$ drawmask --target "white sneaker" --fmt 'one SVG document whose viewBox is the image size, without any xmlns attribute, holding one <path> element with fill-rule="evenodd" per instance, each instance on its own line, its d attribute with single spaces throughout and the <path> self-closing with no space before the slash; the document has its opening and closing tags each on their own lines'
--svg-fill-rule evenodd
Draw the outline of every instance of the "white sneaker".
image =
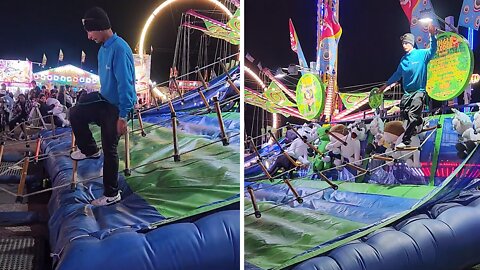
<svg viewBox="0 0 480 270">
<path fill-rule="evenodd" d="M 80 161 L 86 159 L 97 159 L 101 157 L 101 153 L 102 153 L 101 149 L 99 149 L 98 152 L 93 154 L 94 155 L 87 156 L 84 154 L 79 150 L 73 151 L 70 155 L 71 159 L 76 161 Z"/>
<path fill-rule="evenodd" d="M 116 196 L 111 197 L 103 196 L 99 198 L 92 201 L 91 204 L 95 206 L 101 206 L 110 205 L 118 202 L 121 200 L 121 196 L 119 191 Z"/>
<path fill-rule="evenodd" d="M 405 148 L 408 146 L 406 144 L 402 142 L 403 143 L 399 143 L 398 146 L 397 144 L 395 148 L 400 149 Z"/>
</svg>

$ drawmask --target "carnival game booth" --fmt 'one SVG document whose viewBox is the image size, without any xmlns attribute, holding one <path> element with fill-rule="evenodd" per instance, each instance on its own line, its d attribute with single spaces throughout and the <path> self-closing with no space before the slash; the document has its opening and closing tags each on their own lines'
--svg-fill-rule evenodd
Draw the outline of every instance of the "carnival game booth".
<svg viewBox="0 0 480 270">
<path fill-rule="evenodd" d="M 84 70 L 75 66 L 69 64 L 62 66 L 42 71 L 33 74 L 33 80 L 42 85 L 69 85 L 75 89 L 100 90 L 100 83 L 99 76 L 90 72 Z"/>
</svg>

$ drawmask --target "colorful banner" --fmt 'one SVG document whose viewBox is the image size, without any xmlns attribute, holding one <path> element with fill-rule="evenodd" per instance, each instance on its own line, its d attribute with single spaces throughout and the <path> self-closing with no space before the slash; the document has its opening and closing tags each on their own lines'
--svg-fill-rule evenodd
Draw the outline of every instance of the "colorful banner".
<svg viewBox="0 0 480 270">
<path fill-rule="evenodd" d="M 9 90 L 16 90 L 17 86 L 23 89 L 30 87 L 30 83 L 32 80 L 32 63 L 28 61 L 12 60 L 0 60 L 0 83 L 5 83 Z"/>
<path fill-rule="evenodd" d="M 244 88 L 244 102 L 254 106 L 259 107 L 271 113 L 278 113 L 286 117 L 290 117 L 292 114 L 292 112 L 295 116 L 295 110 L 290 113 L 284 109 L 279 107 L 274 103 L 270 101 L 263 98 L 261 94 L 256 92 L 255 91 L 248 88 Z"/>
<path fill-rule="evenodd" d="M 60 49 L 58 59 L 58 61 L 63 61 L 64 59 L 64 55 L 62 49 Z"/>
<path fill-rule="evenodd" d="M 60 85 L 69 85 L 75 88 L 82 88 L 90 90 L 100 90 L 100 83 L 99 76 L 79 68 L 72 65 L 67 65 L 59 67 L 39 72 L 33 74 L 33 79 L 43 85 L 47 84 Z"/>
<path fill-rule="evenodd" d="M 212 23 L 208 21 L 204 20 L 205 25 L 207 29 L 208 30 L 204 31 L 207 35 L 217 38 L 225 40 L 230 43 L 234 45 L 239 45 L 240 43 L 240 34 L 241 33 L 230 30 L 224 28 L 218 25 Z"/>
<path fill-rule="evenodd" d="M 477 30 L 479 29 L 480 21 L 480 1 L 478 0 L 464 0 L 462 8 L 459 19 L 458 25 Z"/>
<path fill-rule="evenodd" d="M 339 93 L 340 99 L 341 97 L 342 102 L 346 109 L 351 109 L 361 101 L 368 97 L 369 93 Z"/>
<path fill-rule="evenodd" d="M 324 73 L 333 74 L 337 57 L 338 42 L 342 33 L 342 29 L 337 18 L 336 17 L 334 8 L 335 4 L 335 1 L 319 1 L 318 13 L 317 15 L 319 19 L 319 26 L 317 32 L 319 39 L 317 43 L 316 70 L 322 71 Z"/>
<path fill-rule="evenodd" d="M 296 90 L 296 94 L 298 110 L 302 116 L 309 120 L 311 120 L 319 117 L 323 111 L 324 104 L 325 98 L 325 88 L 317 76 L 309 73 L 307 73 L 301 77 L 297 85 Z"/>
<path fill-rule="evenodd" d="M 415 37 L 415 42 L 418 49 L 427 48 L 429 45 L 429 39 L 428 24 L 421 23 L 419 20 L 423 17 L 430 17 L 433 21 L 432 23 L 435 27 L 440 28 L 439 24 L 432 5 L 430 0 L 400 0 L 400 4 L 402 8 L 410 23 L 410 31 Z"/>
<path fill-rule="evenodd" d="M 254 93 L 250 90 L 247 88 L 245 88 L 244 94 L 244 98 L 245 102 L 254 106 L 260 107 L 261 108 L 266 109 L 266 103 L 264 99 L 258 94 L 258 95 Z"/>
<path fill-rule="evenodd" d="M 400 4 L 403 10 L 407 17 L 409 22 L 411 22 L 413 10 L 417 5 L 419 1 L 420 0 L 400 0 Z"/>
<path fill-rule="evenodd" d="M 279 87 L 276 83 L 272 81 L 264 93 L 264 97 L 269 101 L 274 103 L 275 105 L 279 107 L 296 107 L 296 104 L 292 102 L 287 98 L 285 94 Z"/>
<path fill-rule="evenodd" d="M 234 14 L 232 18 L 227 22 L 227 26 L 233 31 L 238 33 L 239 35 L 240 33 L 240 9 L 237 9 Z"/>
<path fill-rule="evenodd" d="M 46 66 L 47 60 L 47 58 L 45 54 L 43 54 L 42 59 L 42 64 L 41 62 L 42 68 Z"/>
<path fill-rule="evenodd" d="M 305 57 L 302 49 L 296 32 L 293 23 L 291 19 L 289 19 L 289 29 L 290 35 L 291 49 L 297 54 L 299 62 L 299 65 L 303 67 L 308 68 L 308 64 Z M 302 74 L 304 74 L 303 70 L 302 72 L 301 70 Z"/>
<path fill-rule="evenodd" d="M 469 47 L 468 42 L 462 36 L 450 32 L 446 32 L 438 35 L 438 46 L 437 51 L 433 59 L 429 63 L 427 69 L 427 83 L 426 90 L 431 98 L 440 101 L 444 101 L 452 99 L 460 95 L 469 84 L 473 71 L 473 53 Z"/>
</svg>

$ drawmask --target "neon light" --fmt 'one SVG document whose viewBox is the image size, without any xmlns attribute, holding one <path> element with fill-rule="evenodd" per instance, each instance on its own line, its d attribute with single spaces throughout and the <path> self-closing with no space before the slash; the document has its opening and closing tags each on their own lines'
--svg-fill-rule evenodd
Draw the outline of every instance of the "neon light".
<svg viewBox="0 0 480 270">
<path fill-rule="evenodd" d="M 246 73 L 253 77 L 256 82 L 261 86 L 264 91 L 266 87 L 266 86 L 260 78 L 259 76 L 246 66 L 244 66 L 244 71 L 248 72 Z"/>
<path fill-rule="evenodd" d="M 475 49 L 474 48 L 474 29 L 473 29 L 469 27 L 468 30 L 468 40 L 471 50 Z"/>
<path fill-rule="evenodd" d="M 272 116 L 272 120 L 273 124 L 272 122 L 272 127 L 276 129 L 277 127 L 278 129 L 278 115 L 275 113 L 273 113 Z"/>
<path fill-rule="evenodd" d="M 139 54 L 142 55 L 144 54 L 144 46 L 146 35 L 150 26 L 150 25 L 155 18 L 158 13 L 171 4 L 178 1 L 186 1 L 184 0 L 167 0 L 158 6 L 149 17 L 146 22 L 142 30 L 139 43 Z M 233 17 L 233 14 L 229 11 L 227 7 L 225 6 L 220 2 L 216 0 L 206 0 L 211 3 L 212 3 L 219 8 L 231 18 Z"/>
</svg>

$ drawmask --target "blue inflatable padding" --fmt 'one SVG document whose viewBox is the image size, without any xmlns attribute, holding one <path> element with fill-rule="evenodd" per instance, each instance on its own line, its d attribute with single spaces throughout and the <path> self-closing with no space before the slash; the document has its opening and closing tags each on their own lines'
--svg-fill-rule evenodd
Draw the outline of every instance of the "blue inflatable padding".
<svg viewBox="0 0 480 270">
<path fill-rule="evenodd" d="M 39 221 L 39 214 L 36 212 L 27 211 L 25 212 L 14 211 L 12 212 L 0 212 L 0 226 L 4 227 L 9 226 L 18 226 L 20 225 L 31 224 Z"/>
<path fill-rule="evenodd" d="M 24 154 L 20 153 L 16 152 L 18 153 L 12 152 L 14 153 L 4 153 L 1 159 L 2 162 L 17 162 L 23 159 L 24 158 Z"/>
<path fill-rule="evenodd" d="M 352 221 L 368 224 L 378 222 L 397 213 L 410 209 L 418 200 L 406 198 L 381 195 L 341 191 L 329 189 L 316 193 L 317 189 L 301 187 L 296 187 L 296 190 L 301 197 L 305 196 L 302 204 L 295 203 L 295 207 L 300 208 L 312 209 L 318 211 L 341 218 L 347 218 Z M 292 196 L 288 186 L 284 185 L 273 185 L 266 183 L 259 183 L 255 185 L 255 197 L 258 202 L 264 201 L 273 202 L 276 204 L 282 204 L 290 201 Z M 314 195 L 304 196 L 308 194 Z"/>
<path fill-rule="evenodd" d="M 177 115 L 179 121 L 178 128 L 186 133 L 201 135 L 208 139 L 216 140 L 221 137 L 221 134 L 217 117 L 213 117 L 206 115 L 201 116 L 179 113 Z M 231 120 L 229 119 L 224 119 L 224 125 L 227 136 L 232 138 L 228 141 L 231 143 L 240 144 L 240 136 L 231 137 L 232 135 L 240 133 L 240 119 Z M 142 119 L 145 122 L 157 124 L 158 123 L 167 128 L 171 127 L 171 118 L 170 114 L 150 114 Z"/>
<path fill-rule="evenodd" d="M 1 175 L 0 178 L 0 184 L 18 184 L 20 181 L 20 175 Z M 33 182 L 37 182 L 42 180 L 43 179 L 42 175 L 38 174 L 36 175 L 27 175 L 26 180 L 24 180 L 28 183 Z"/>
<path fill-rule="evenodd" d="M 102 240 L 89 236 L 79 238 L 66 247 L 63 257 L 56 269 L 80 270 L 87 269 L 133 269 L 137 270 L 158 269 L 172 270 L 179 269 L 210 269 L 214 270 L 239 269 L 240 261 L 240 253 L 239 246 L 231 243 L 240 243 L 240 230 L 230 230 L 234 227 L 238 227 L 240 220 L 239 211 L 235 210 L 217 212 L 192 223 L 180 223 L 162 227 L 144 234 L 135 232 L 121 232 L 113 234 L 109 237 Z"/>
<path fill-rule="evenodd" d="M 405 219 L 393 226 L 376 231 L 367 236 L 333 250 L 326 255 L 313 258 L 296 265 L 291 269 L 300 270 L 361 270 L 406 269 L 419 270 L 430 269 L 441 270 L 464 269 L 480 263 L 480 251 L 478 247 L 480 243 L 480 192 L 467 191 L 463 193 L 453 202 L 438 204 L 424 212 Z"/>
<path fill-rule="evenodd" d="M 68 149 L 71 143 L 70 130 L 57 130 L 55 134 L 68 133 L 63 137 L 43 141 L 42 150 L 50 156 L 45 162 L 45 167 L 54 187 L 65 186 L 52 191 L 52 195 L 48 206 L 50 214 L 49 227 L 53 262 L 57 269 L 212 269 L 239 269 L 240 261 L 240 226 L 238 204 L 235 210 L 216 211 L 206 214 L 200 219 L 193 217 L 182 223 L 168 224 L 152 230 L 148 225 L 165 219 L 158 211 L 130 189 L 122 174 L 119 174 L 119 187 L 122 193 L 122 201 L 114 205 L 99 207 L 92 206 L 90 202 L 103 194 L 102 178 L 98 178 L 88 182 L 78 184 L 74 190 L 70 187 L 73 163 L 69 156 Z M 96 178 L 101 174 L 102 159 L 78 161 L 77 180 Z M 44 137 L 50 136 L 52 132 L 43 132 Z"/>
</svg>

